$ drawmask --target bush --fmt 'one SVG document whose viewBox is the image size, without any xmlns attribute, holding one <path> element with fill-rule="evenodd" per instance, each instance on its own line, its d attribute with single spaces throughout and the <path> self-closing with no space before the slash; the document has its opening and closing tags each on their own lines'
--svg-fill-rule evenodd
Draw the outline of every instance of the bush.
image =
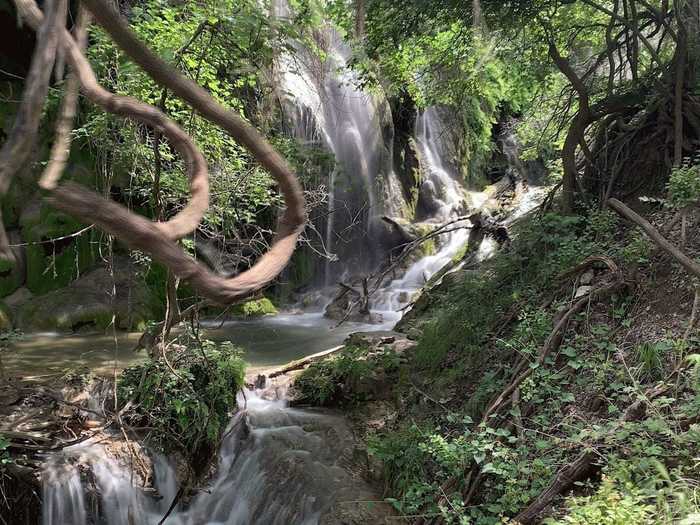
<svg viewBox="0 0 700 525">
<path fill-rule="evenodd" d="M 642 492 L 632 485 L 621 486 L 614 480 L 605 477 L 596 493 L 590 496 L 583 496 L 571 498 L 568 505 L 569 514 L 560 520 L 545 520 L 546 525 L 624 525 L 648 523 L 652 515 L 653 507 L 645 503 Z"/>
<path fill-rule="evenodd" d="M 671 205 L 677 208 L 682 208 L 697 203 L 700 199 L 700 165 L 691 163 L 688 158 L 681 167 L 674 168 L 671 173 L 667 187 L 668 193 L 668 199 Z"/>
<path fill-rule="evenodd" d="M 315 405 L 324 406 L 339 404 L 350 404 L 366 400 L 369 394 L 361 388 L 355 388 L 378 371 L 391 373 L 398 369 L 398 356 L 391 350 L 374 350 L 370 353 L 370 347 L 359 345 L 348 345 L 338 353 L 328 358 L 310 365 L 296 380 L 294 384 L 295 389 L 301 394 L 305 401 Z"/>
<path fill-rule="evenodd" d="M 152 436 L 165 452 L 178 451 L 191 459 L 215 450 L 220 436 L 236 407 L 236 395 L 244 383 L 245 366 L 239 350 L 229 342 L 219 344 L 204 340 L 200 349 L 180 347 L 167 353 L 167 364 L 163 358 L 154 358 L 143 364 L 126 369 L 120 379 L 118 386 L 119 397 L 123 405 L 130 401 L 134 404 L 125 416 L 133 426 L 145 426 L 153 428 Z"/>
</svg>

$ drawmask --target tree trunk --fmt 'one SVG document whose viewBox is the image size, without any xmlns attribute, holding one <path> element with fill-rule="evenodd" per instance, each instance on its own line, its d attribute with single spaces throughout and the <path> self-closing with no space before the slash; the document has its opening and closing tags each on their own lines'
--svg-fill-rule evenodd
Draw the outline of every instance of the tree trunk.
<svg viewBox="0 0 700 525">
<path fill-rule="evenodd" d="M 365 34 L 365 19 L 366 15 L 365 4 L 365 0 L 354 0 L 355 16 L 355 38 L 359 40 L 363 38 Z"/>
</svg>

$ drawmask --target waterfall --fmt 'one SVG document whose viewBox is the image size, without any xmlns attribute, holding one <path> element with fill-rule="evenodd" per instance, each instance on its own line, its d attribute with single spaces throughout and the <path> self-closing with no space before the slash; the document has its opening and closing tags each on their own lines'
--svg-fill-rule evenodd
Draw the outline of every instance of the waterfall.
<svg viewBox="0 0 700 525">
<path fill-rule="evenodd" d="M 349 463 L 353 448 L 352 433 L 340 417 L 322 412 L 289 408 L 282 397 L 269 399 L 274 389 L 247 391 L 239 397 L 239 406 L 244 407 L 231 421 L 220 450 L 216 474 L 207 488 L 199 493 L 186 508 L 178 504 L 165 522 L 169 525 L 249 525 L 255 523 L 270 525 L 314 525 L 338 502 L 358 502 L 373 498 L 371 490 L 342 466 Z M 50 459 L 44 474 L 44 496 L 43 525 L 85 525 L 90 522 L 108 525 L 157 525 L 165 515 L 177 493 L 174 470 L 163 457 L 153 454 L 154 488 L 160 498 L 151 497 L 137 482 L 130 468 L 110 456 L 101 443 L 79 444 Z M 81 483 L 78 464 L 89 466 L 99 500 L 99 514 L 89 508 L 84 497 L 86 486 Z"/>
<path fill-rule="evenodd" d="M 428 210 L 430 214 L 425 221 L 441 224 L 455 219 L 468 209 L 478 209 L 487 201 L 487 195 L 482 192 L 467 192 L 459 181 L 458 171 L 445 160 L 449 157 L 449 132 L 441 117 L 437 107 L 430 107 L 417 114 L 414 134 L 419 154 L 423 179 L 420 191 L 420 198 L 424 210 Z M 434 254 L 423 257 L 408 268 L 402 277 L 393 281 L 377 294 L 373 308 L 382 313 L 385 319 L 399 320 L 401 309 L 408 304 L 412 296 L 437 272 L 451 261 L 467 242 L 468 230 L 460 229 L 441 235 L 441 244 L 439 250 Z M 464 226 L 463 222 L 454 226 Z"/>
<path fill-rule="evenodd" d="M 302 143 L 323 146 L 335 156 L 336 166 L 328 172 L 328 205 L 325 233 L 326 250 L 335 253 L 340 261 L 335 273 L 329 262 L 326 269 L 326 280 L 350 268 L 355 272 L 369 271 L 381 260 L 382 254 L 378 248 L 382 231 L 376 227 L 382 214 L 400 216 L 405 207 L 401 186 L 392 164 L 392 137 L 385 137 L 386 130 L 392 130 L 390 114 L 387 102 L 377 95 L 366 92 L 359 88 L 357 75 L 349 66 L 351 50 L 338 31 L 330 23 L 314 33 L 315 43 L 323 53 L 323 57 L 297 40 L 288 43 L 293 51 L 281 53 L 277 60 L 277 71 L 284 111 L 292 126 L 293 135 Z M 276 16 L 280 19 L 291 18 L 287 4 L 276 5 Z"/>
</svg>

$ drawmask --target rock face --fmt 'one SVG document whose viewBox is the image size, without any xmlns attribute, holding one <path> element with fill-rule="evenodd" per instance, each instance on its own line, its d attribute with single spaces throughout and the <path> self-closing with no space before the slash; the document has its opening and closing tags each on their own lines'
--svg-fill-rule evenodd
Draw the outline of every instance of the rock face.
<svg viewBox="0 0 700 525">
<path fill-rule="evenodd" d="M 66 287 L 32 298 L 17 308 L 15 323 L 18 328 L 27 331 L 45 330 L 76 331 L 83 329 L 102 330 L 109 326 L 114 315 L 117 328 L 126 330 L 139 328 L 147 319 L 151 318 L 152 303 L 149 299 L 148 288 L 139 273 L 137 267 L 124 258 L 114 258 L 113 277 L 105 266 L 88 272 Z"/>
</svg>

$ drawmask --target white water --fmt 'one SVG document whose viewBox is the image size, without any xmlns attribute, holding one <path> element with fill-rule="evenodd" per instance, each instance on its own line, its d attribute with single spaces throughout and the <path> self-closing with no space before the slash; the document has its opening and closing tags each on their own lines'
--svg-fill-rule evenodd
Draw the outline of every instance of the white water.
<svg viewBox="0 0 700 525">
<path fill-rule="evenodd" d="M 416 120 L 415 136 L 420 156 L 421 168 L 425 179 L 423 184 L 428 186 L 436 205 L 434 214 L 429 221 L 439 224 L 456 219 L 466 208 L 474 210 L 480 208 L 486 201 L 486 194 L 479 192 L 467 192 L 458 181 L 459 176 L 445 161 L 447 150 L 447 131 L 439 115 L 437 108 L 431 107 L 419 113 Z M 413 295 L 436 273 L 452 260 L 455 255 L 464 247 L 468 238 L 468 229 L 461 228 L 440 236 L 440 247 L 437 253 L 422 258 L 410 266 L 402 277 L 393 281 L 387 286 L 376 294 L 377 298 L 372 306 L 374 310 L 381 312 L 384 318 L 396 321 L 401 317 L 401 309 L 409 303 Z M 454 224 L 454 227 L 465 226 L 464 222 Z"/>
<path fill-rule="evenodd" d="M 445 160 L 449 150 L 447 146 L 448 133 L 437 108 L 431 107 L 418 114 L 415 136 L 420 155 L 422 171 L 427 178 L 423 184 L 428 184 L 437 204 L 430 222 L 441 224 L 454 220 L 468 210 L 472 212 L 481 209 L 489 198 L 486 192 L 469 192 L 458 182 L 459 176 Z M 458 229 L 440 236 L 440 249 L 434 254 L 423 257 L 410 266 L 401 278 L 394 280 L 377 293 L 372 308 L 381 313 L 385 320 L 399 321 L 402 310 L 429 279 L 451 262 L 458 253 L 464 248 L 469 236 L 468 221 L 461 221 L 451 226 Z M 522 184 L 526 174 L 519 157 L 519 145 L 511 127 L 501 135 L 499 141 L 513 175 Z M 525 187 L 518 190 L 519 200 L 503 224 L 509 224 L 535 208 L 544 197 L 545 189 Z M 497 242 L 489 236 L 482 240 L 476 259 L 481 261 L 493 256 L 497 247 Z"/>
<path fill-rule="evenodd" d="M 239 405 L 244 408 L 232 420 L 221 448 L 215 475 L 209 486 L 193 499 L 186 509 L 179 503 L 165 522 L 169 525 L 316 525 L 322 515 L 341 497 L 347 502 L 371 498 L 371 492 L 341 466 L 352 449 L 351 434 L 340 417 L 320 412 L 287 408 L 283 390 L 273 388 L 265 391 L 247 391 L 239 397 Z M 43 525 L 85 525 L 90 522 L 111 525 L 156 525 L 161 521 L 176 495 L 175 474 L 166 459 L 153 455 L 155 478 L 153 485 L 159 497 L 145 493 L 128 466 L 117 461 L 99 443 L 86 443 L 67 449 L 50 460 L 44 474 L 44 492 Z M 99 495 L 99 515 L 87 501 L 85 483 L 81 482 L 77 463 L 90 467 Z"/>
<path fill-rule="evenodd" d="M 368 270 L 377 262 L 376 237 L 375 226 L 380 215 L 400 216 L 405 206 L 401 187 L 392 165 L 391 145 L 387 146 L 382 133 L 383 123 L 390 119 L 386 103 L 376 96 L 359 89 L 357 75 L 348 65 L 351 55 L 351 48 L 331 24 L 327 24 L 315 34 L 316 45 L 324 52 L 324 58 L 319 58 L 318 53 L 295 41 L 290 42 L 293 52 L 281 53 L 277 66 L 282 101 L 288 120 L 292 122 L 294 136 L 303 143 L 325 146 L 334 156 L 337 166 L 328 173 L 328 205 L 325 229 L 325 249 L 340 258 L 340 270 L 332 271 L 330 258 L 327 264 L 325 274 L 326 284 L 349 267 L 354 272 Z M 280 0 L 276 8 L 276 16 L 281 19 L 290 17 L 289 8 Z"/>
</svg>

